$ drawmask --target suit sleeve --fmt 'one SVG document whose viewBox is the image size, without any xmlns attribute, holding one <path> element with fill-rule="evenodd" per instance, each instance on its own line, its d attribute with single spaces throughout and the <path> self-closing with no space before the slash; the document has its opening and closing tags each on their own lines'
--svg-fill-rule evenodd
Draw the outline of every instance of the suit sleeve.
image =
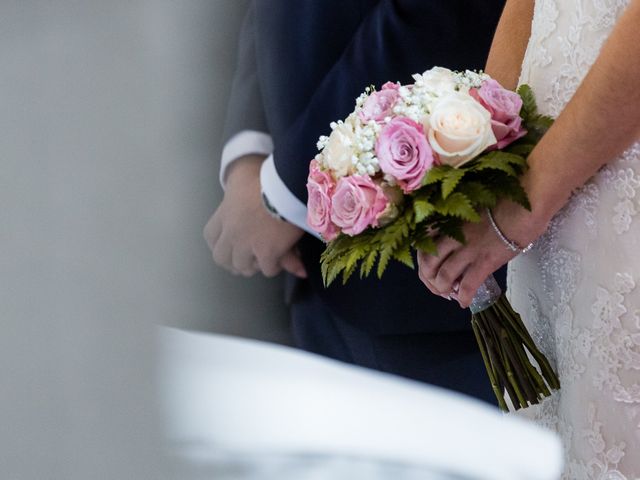
<svg viewBox="0 0 640 480">
<path fill-rule="evenodd" d="M 253 1 L 249 6 L 241 30 L 238 51 L 237 64 L 234 74 L 227 112 L 224 137 L 225 141 L 221 157 L 219 176 L 221 186 L 225 188 L 227 170 L 235 160 L 245 155 L 256 154 L 267 156 L 273 152 L 273 143 L 267 127 L 257 70 L 255 43 L 255 10 Z"/>
<path fill-rule="evenodd" d="M 257 71 L 255 40 L 255 12 L 254 3 L 250 2 L 241 30 L 238 48 L 238 56 L 230 94 L 225 125 L 225 142 L 227 142 L 237 134 L 244 131 L 254 131 L 268 133 L 267 125 Z"/>
<path fill-rule="evenodd" d="M 353 110 L 355 98 L 370 84 L 379 85 L 387 81 L 409 82 L 411 73 L 421 72 L 437 65 L 457 70 L 480 69 L 484 66 L 494 32 L 505 0 L 382 0 L 363 21 L 342 55 L 327 74 L 310 100 L 307 107 L 282 136 L 275 139 L 274 163 L 279 177 L 295 197 L 306 203 L 306 181 L 309 161 L 317 154 L 316 143 L 319 136 L 328 133 L 330 122 L 346 117 Z"/>
</svg>

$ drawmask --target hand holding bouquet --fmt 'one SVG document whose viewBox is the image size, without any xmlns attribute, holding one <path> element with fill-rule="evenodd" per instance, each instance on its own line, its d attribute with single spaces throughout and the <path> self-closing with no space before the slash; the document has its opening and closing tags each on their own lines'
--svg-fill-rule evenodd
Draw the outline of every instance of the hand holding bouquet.
<svg viewBox="0 0 640 480">
<path fill-rule="evenodd" d="M 529 201 L 518 180 L 526 168 L 526 157 L 553 121 L 538 114 L 534 98 L 528 86 L 521 86 L 517 93 L 506 90 L 486 74 L 468 71 L 460 73 L 437 67 L 416 76 L 412 85 L 387 83 L 378 91 L 370 87 L 357 99 L 355 111 L 344 120 L 331 124 L 331 135 L 320 137 L 318 144 L 320 152 L 311 163 L 308 180 L 308 224 L 329 243 L 322 257 L 322 274 L 327 285 L 341 275 L 344 282 L 358 269 L 360 276 L 367 276 L 375 269 L 379 278 L 392 258 L 413 268 L 412 248 L 436 255 L 434 235 L 447 235 L 461 242 L 465 241 L 462 229 L 464 222 L 479 222 L 483 211 L 494 207 L 500 199 L 510 199 L 529 209 Z M 516 409 L 537 403 L 559 385 L 558 378 L 491 277 L 478 292 L 471 307 L 472 322 L 494 391 L 502 409 L 507 409 L 503 396 L 506 391 Z M 530 362 L 531 357 L 538 365 L 540 371 Z"/>
</svg>

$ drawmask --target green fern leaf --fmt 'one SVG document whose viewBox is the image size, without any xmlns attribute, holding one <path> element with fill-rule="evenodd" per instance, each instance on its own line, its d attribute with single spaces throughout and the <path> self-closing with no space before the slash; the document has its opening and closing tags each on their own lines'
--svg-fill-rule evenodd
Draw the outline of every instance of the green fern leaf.
<svg viewBox="0 0 640 480">
<path fill-rule="evenodd" d="M 437 254 L 437 249 L 435 241 L 432 237 L 430 237 L 425 234 L 419 238 L 414 241 L 414 246 L 417 250 L 422 251 L 428 254 L 434 255 Z"/>
<path fill-rule="evenodd" d="M 533 117 L 537 115 L 537 107 L 534 95 L 532 89 L 528 85 L 524 84 L 519 87 L 517 91 L 518 95 L 522 98 L 523 104 L 520 112 L 520 116 L 526 121 Z"/>
<path fill-rule="evenodd" d="M 340 273 L 345 267 L 345 263 L 343 259 L 340 259 L 327 264 L 327 275 L 323 278 L 325 287 L 330 286 Z"/>
<path fill-rule="evenodd" d="M 437 212 L 445 216 L 451 216 L 472 222 L 476 222 L 480 221 L 480 217 L 467 197 L 463 194 L 459 192 L 455 192 L 445 199 L 438 200 L 435 204 L 435 208 Z"/>
<path fill-rule="evenodd" d="M 481 183 L 473 181 L 475 182 L 466 182 L 459 187 L 459 191 L 467 197 L 473 205 L 476 205 L 483 208 L 493 208 L 498 201 L 494 192 Z"/>
<path fill-rule="evenodd" d="M 522 157 L 505 152 L 498 151 L 494 151 L 478 158 L 471 168 L 474 171 L 482 171 L 487 169 L 498 170 L 508 174 L 517 178 L 518 174 L 511 165 L 511 163 L 522 163 Z"/>
<path fill-rule="evenodd" d="M 359 245 L 355 245 L 349 254 L 346 261 L 345 267 L 348 271 L 354 268 L 358 261 L 365 256 L 367 252 L 363 247 Z"/>
<path fill-rule="evenodd" d="M 526 159 L 531 152 L 535 146 L 535 144 L 527 143 L 522 143 L 516 142 L 518 143 L 511 144 L 507 149 L 508 152 L 522 157 Z"/>
<path fill-rule="evenodd" d="M 355 263 L 349 267 L 345 268 L 342 272 L 342 280 L 344 286 L 354 272 L 357 266 Z"/>
<path fill-rule="evenodd" d="M 369 276 L 373 267 L 378 256 L 378 250 L 373 248 L 368 254 L 364 261 L 361 264 L 360 273 L 360 277 L 363 278 Z"/>
<path fill-rule="evenodd" d="M 538 115 L 531 118 L 525 123 L 525 127 L 529 130 L 534 130 L 542 135 L 551 127 L 553 123 L 553 119 L 551 117 L 540 115 Z"/>
<path fill-rule="evenodd" d="M 512 177 L 504 177 L 501 181 L 494 184 L 494 189 L 499 197 L 506 197 L 528 210 L 532 209 L 531 208 L 526 192 L 520 184 L 518 180 Z"/>
<path fill-rule="evenodd" d="M 447 175 L 449 171 L 453 170 L 453 168 L 447 165 L 442 165 L 440 166 L 434 167 L 429 170 L 424 177 L 422 181 L 423 186 L 434 184 L 442 181 Z"/>
<path fill-rule="evenodd" d="M 423 198 L 416 198 L 413 202 L 413 206 L 415 217 L 415 223 L 419 223 L 430 216 L 434 211 L 434 205 L 427 200 Z"/>
<path fill-rule="evenodd" d="M 393 252 L 393 248 L 389 246 L 383 246 L 378 263 L 377 270 L 377 276 L 379 280 L 382 276 L 388 264 L 388 263 L 392 256 Z"/>
<path fill-rule="evenodd" d="M 402 240 L 409 235 L 409 227 L 404 216 L 399 218 L 394 222 L 383 229 L 380 241 L 380 244 L 384 247 L 390 247 L 392 250 L 398 247 Z"/>
<path fill-rule="evenodd" d="M 412 255 L 411 254 L 410 242 L 405 242 L 399 249 L 394 252 L 393 257 L 395 259 L 412 269 L 416 268 L 415 267 Z"/>
<path fill-rule="evenodd" d="M 467 171 L 460 169 L 451 169 L 447 174 L 442 183 L 442 198 L 447 198 L 454 190 L 464 176 Z"/>
<path fill-rule="evenodd" d="M 445 235 L 463 244 L 467 242 L 466 241 L 462 230 L 463 222 L 459 221 L 455 222 L 451 221 L 447 221 L 442 223 L 439 228 L 440 232 Z"/>
</svg>

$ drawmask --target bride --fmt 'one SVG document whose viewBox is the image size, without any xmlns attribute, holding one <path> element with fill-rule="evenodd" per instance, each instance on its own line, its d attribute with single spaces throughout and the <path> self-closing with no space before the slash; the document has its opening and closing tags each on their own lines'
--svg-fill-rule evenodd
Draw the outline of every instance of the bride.
<svg viewBox="0 0 640 480">
<path fill-rule="evenodd" d="M 508 290 L 513 305 L 522 315 L 536 341 L 557 366 L 563 388 L 527 414 L 561 434 L 566 449 L 565 479 L 634 479 L 640 477 L 640 284 L 640 142 L 640 75 L 640 0 L 508 0 L 495 36 L 486 71 L 508 88 L 524 82 L 533 88 L 541 111 L 558 119 L 529 157 L 530 168 L 523 180 L 532 205 L 531 212 L 505 201 L 492 211 L 494 224 L 486 217 L 482 223 L 466 225 L 466 247 L 446 237 L 438 242 L 439 257 L 419 256 L 421 280 L 434 292 L 443 296 L 453 295 L 463 307 L 467 306 L 486 276 L 510 259 Z M 505 239 L 523 248 L 533 241 L 535 248 L 514 258 Z"/>
</svg>

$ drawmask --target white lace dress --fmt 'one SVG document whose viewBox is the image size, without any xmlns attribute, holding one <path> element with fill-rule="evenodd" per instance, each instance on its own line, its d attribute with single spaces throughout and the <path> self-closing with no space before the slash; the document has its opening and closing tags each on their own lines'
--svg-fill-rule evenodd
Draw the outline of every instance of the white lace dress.
<svg viewBox="0 0 640 480">
<path fill-rule="evenodd" d="M 524 414 L 559 432 L 564 442 L 566 459 L 564 479 L 640 479 L 640 148 L 638 144 L 605 167 L 581 189 L 555 218 L 546 234 L 538 240 L 533 250 L 513 260 L 509 266 L 508 292 L 513 305 L 522 315 L 537 343 L 557 368 L 563 388 L 539 406 L 527 409 Z M 555 117 L 570 99 L 627 5 L 629 0 L 536 0 L 531 37 L 523 65 L 520 82 L 530 84 L 536 94 L 540 110 Z"/>
</svg>

